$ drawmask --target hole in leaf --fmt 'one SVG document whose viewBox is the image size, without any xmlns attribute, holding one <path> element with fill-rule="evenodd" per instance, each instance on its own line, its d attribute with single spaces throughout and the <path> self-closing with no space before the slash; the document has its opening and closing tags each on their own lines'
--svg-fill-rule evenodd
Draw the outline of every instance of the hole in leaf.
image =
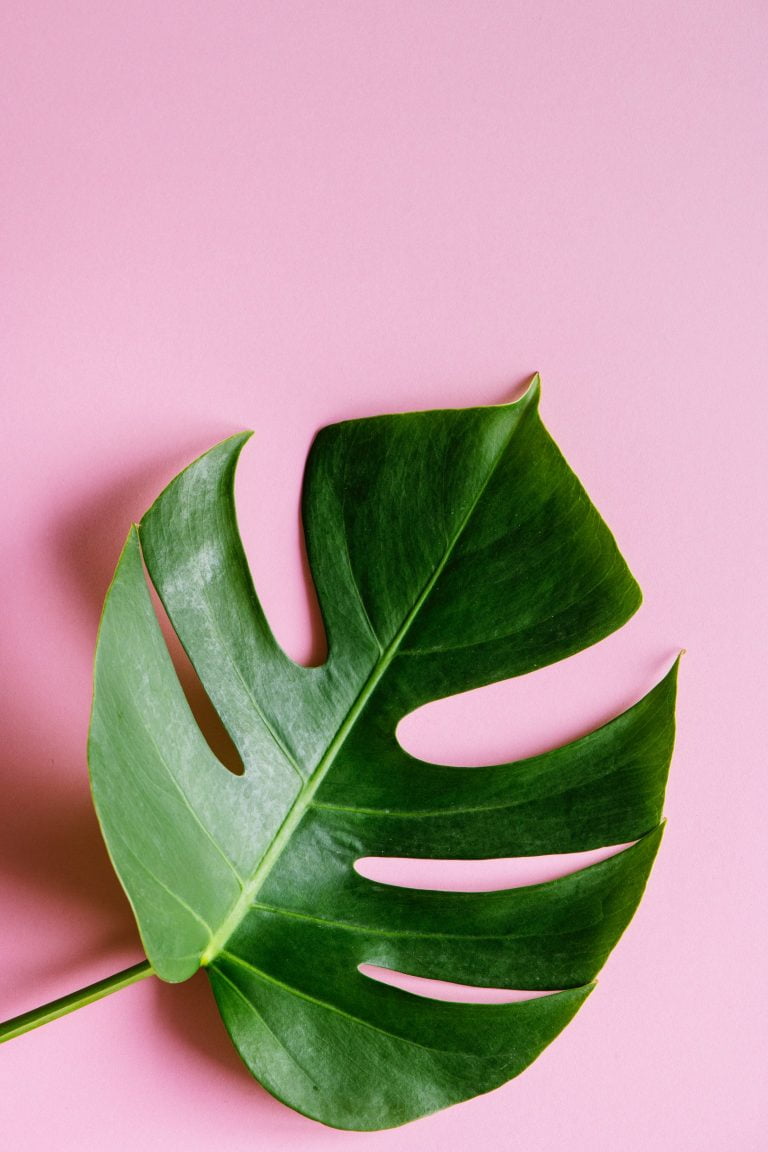
<svg viewBox="0 0 768 1152">
<path fill-rule="evenodd" d="M 198 727 L 213 754 L 225 768 L 236 775 L 244 775 L 244 766 L 241 758 L 223 723 L 206 692 L 192 664 L 176 634 L 161 602 L 145 571 L 152 602 L 173 664 L 183 691 Z"/>
<path fill-rule="evenodd" d="M 637 656 L 645 641 L 639 633 L 643 622 L 642 611 L 628 625 L 602 642 L 559 662 L 527 674 L 427 703 L 402 719 L 397 728 L 397 740 L 410 755 L 429 762 L 467 768 L 509 762 L 540 754 L 590 733 L 635 704 L 668 671 L 669 658 L 659 660 L 658 653 Z"/>
<path fill-rule="evenodd" d="M 364 975 L 377 981 L 429 999 L 453 1002 L 496 1004 L 519 1002 L 551 995 L 552 991 L 539 991 L 504 989 L 473 986 L 411 975 L 369 964 L 360 964 L 358 970 Z"/>
<path fill-rule="evenodd" d="M 276 640 L 290 659 L 306 667 L 320 667 L 327 658 L 327 640 L 306 550 L 300 507 L 301 480 L 308 443 L 302 444 L 294 426 L 279 457 L 271 456 L 269 473 L 264 455 L 258 451 L 258 434 L 249 442 L 239 460 L 235 480 L 235 490 L 238 526 L 257 595 Z"/>
<path fill-rule="evenodd" d="M 399 887 L 429 890 L 473 892 L 496 891 L 542 883 L 557 879 L 609 858 L 627 848 L 629 844 L 620 844 L 583 852 L 477 860 L 423 859 L 396 857 L 364 857 L 357 860 L 354 866 L 359 875 L 373 881 Z"/>
</svg>

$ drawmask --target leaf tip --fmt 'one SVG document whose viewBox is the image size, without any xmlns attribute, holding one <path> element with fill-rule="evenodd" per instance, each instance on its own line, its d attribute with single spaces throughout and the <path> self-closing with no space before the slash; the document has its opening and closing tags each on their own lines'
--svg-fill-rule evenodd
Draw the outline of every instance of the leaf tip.
<svg viewBox="0 0 768 1152">
<path fill-rule="evenodd" d="M 662 682 L 667 682 L 674 686 L 676 686 L 680 666 L 682 659 L 687 653 L 686 648 L 680 648 L 671 663 L 666 673 L 662 678 Z"/>
<path fill-rule="evenodd" d="M 530 407 L 537 410 L 541 392 L 541 380 L 539 372 L 535 372 L 528 380 L 521 392 L 513 399 L 489 407 L 512 409 L 516 408 L 524 411 Z"/>
<path fill-rule="evenodd" d="M 516 403 L 522 404 L 527 407 L 529 404 L 537 408 L 541 394 L 541 380 L 539 372 L 535 372 L 531 378 L 526 389 Z"/>
</svg>

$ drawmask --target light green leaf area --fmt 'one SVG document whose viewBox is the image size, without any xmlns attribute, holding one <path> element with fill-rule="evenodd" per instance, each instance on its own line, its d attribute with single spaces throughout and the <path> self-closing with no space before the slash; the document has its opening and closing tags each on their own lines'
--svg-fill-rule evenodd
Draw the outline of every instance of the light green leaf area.
<svg viewBox="0 0 768 1152">
<path fill-rule="evenodd" d="M 621 625 L 639 607 L 640 593 L 608 530 L 539 420 L 537 379 L 519 402 L 503 406 L 403 414 L 340 423 L 321 430 L 308 456 L 302 504 L 307 550 L 328 639 L 329 656 L 319 669 L 295 665 L 276 643 L 252 584 L 236 525 L 232 478 L 246 434 L 221 442 L 173 480 L 129 537 L 108 594 L 99 636 L 89 754 L 94 800 L 112 859 L 133 907 L 149 960 L 162 979 L 181 982 L 205 965 L 227 1028 L 248 1067 L 269 1091 L 292 1107 L 331 1126 L 364 1130 L 391 1127 L 497 1087 L 524 1069 L 571 1019 L 637 906 L 659 843 L 663 795 L 673 739 L 674 671 L 632 709 L 584 738 L 524 761 L 469 770 L 425 763 L 404 752 L 394 734 L 402 716 L 426 702 L 532 671 L 592 645 Z M 612 858 L 550 883 L 486 893 L 423 891 L 376 883 L 357 874 L 353 863 L 363 856 L 475 859 L 578 851 L 638 841 Z M 218 762 L 195 723 L 175 673 L 149 597 L 142 561 L 202 682 L 243 760 L 244 776 L 234 776 Z M 376 981 L 358 970 L 362 963 L 468 985 L 555 991 L 547 996 L 499 1005 L 431 1000 Z"/>
</svg>

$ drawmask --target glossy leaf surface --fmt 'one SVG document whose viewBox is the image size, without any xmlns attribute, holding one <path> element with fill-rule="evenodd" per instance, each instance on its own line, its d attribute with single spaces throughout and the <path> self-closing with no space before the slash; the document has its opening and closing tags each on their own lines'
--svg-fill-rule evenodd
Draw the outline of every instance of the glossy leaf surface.
<svg viewBox="0 0 768 1152">
<path fill-rule="evenodd" d="M 527 761 L 468 770 L 423 763 L 402 750 L 394 734 L 403 715 L 428 701 L 534 670 L 595 643 L 623 623 L 639 605 L 640 593 L 608 530 L 540 421 L 536 380 L 520 402 L 504 406 L 386 416 L 343 423 L 321 430 L 309 454 L 302 498 L 307 550 L 328 639 L 329 657 L 321 668 L 298 667 L 277 645 L 253 587 L 235 522 L 232 478 L 246 435 L 219 444 L 176 477 L 129 536 L 107 599 L 99 637 L 89 753 L 94 799 L 110 853 L 136 914 L 149 959 L 161 978 L 180 982 L 205 965 L 226 1026 L 246 1063 L 270 1092 L 327 1125 L 364 1130 L 393 1126 L 496 1087 L 525 1068 L 570 1020 L 637 906 L 658 846 L 664 787 L 672 747 L 675 669 L 636 706 L 590 735 Z M 577 851 L 636 840 L 637 844 L 601 863 L 553 882 L 487 894 L 421 891 L 374 883 L 353 869 L 363 855 L 471 859 Z M 244 762 L 244 776 L 234 776 L 217 761 L 196 725 L 174 671 L 149 597 L 142 557 L 171 621 Z M 451 1003 L 429 999 L 375 981 L 358 970 L 367 963 L 421 976 L 479 986 L 556 991 L 547 996 L 506 1004 Z"/>
</svg>

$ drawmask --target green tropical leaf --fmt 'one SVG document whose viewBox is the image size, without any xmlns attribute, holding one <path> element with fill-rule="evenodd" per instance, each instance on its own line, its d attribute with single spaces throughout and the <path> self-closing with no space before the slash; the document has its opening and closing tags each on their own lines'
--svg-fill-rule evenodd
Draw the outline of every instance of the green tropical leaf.
<svg viewBox="0 0 768 1152">
<path fill-rule="evenodd" d="M 521 762 L 468 770 L 423 763 L 403 751 L 394 734 L 402 716 L 426 702 L 540 668 L 595 643 L 625 622 L 640 604 L 640 592 L 606 527 L 539 419 L 537 379 L 520 401 L 502 406 L 393 415 L 342 423 L 321 430 L 308 457 L 302 498 L 306 545 L 330 648 L 325 665 L 309 669 L 293 663 L 276 643 L 252 584 L 236 525 L 232 480 L 246 434 L 219 443 L 172 481 L 128 538 L 105 603 L 98 644 L 89 755 L 94 800 L 112 860 L 133 906 L 150 963 L 159 977 L 175 983 L 205 966 L 226 1026 L 248 1067 L 270 1092 L 297 1110 L 336 1128 L 389 1128 L 491 1089 L 524 1069 L 571 1019 L 636 908 L 658 846 L 663 796 L 673 737 L 675 670 L 633 708 L 584 738 Z M 631 841 L 634 845 L 602 862 L 552 882 L 487 893 L 423 891 L 372 882 L 354 869 L 365 855 L 473 859 L 578 851 Z M 149 596 L 142 560 L 190 659 L 243 760 L 244 774 L 238 777 L 219 764 L 197 726 L 178 681 Z M 500 1005 L 431 1000 L 379 982 L 359 971 L 363 963 L 474 986 L 553 991 L 551 995 Z"/>
</svg>

